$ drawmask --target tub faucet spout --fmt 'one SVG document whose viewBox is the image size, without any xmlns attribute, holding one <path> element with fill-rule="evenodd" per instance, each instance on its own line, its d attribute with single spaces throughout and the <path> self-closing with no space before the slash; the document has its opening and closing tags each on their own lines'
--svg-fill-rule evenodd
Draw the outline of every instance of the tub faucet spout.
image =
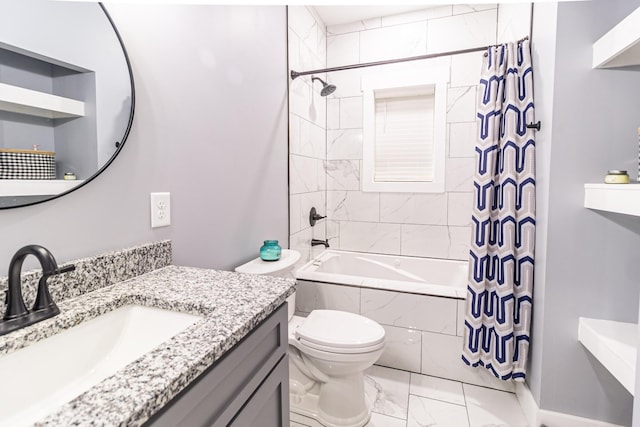
<svg viewBox="0 0 640 427">
<path fill-rule="evenodd" d="M 329 248 L 330 245 L 329 244 L 328 239 L 323 240 L 317 239 L 312 239 L 311 242 L 311 246 L 322 245 L 326 246 L 325 247 L 325 248 Z"/>
</svg>

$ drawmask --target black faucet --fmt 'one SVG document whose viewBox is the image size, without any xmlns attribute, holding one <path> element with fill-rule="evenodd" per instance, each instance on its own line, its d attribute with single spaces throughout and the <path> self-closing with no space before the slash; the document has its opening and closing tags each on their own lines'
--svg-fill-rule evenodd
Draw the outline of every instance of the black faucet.
<svg viewBox="0 0 640 427">
<path fill-rule="evenodd" d="M 47 280 L 51 276 L 75 270 L 75 265 L 69 265 L 59 269 L 55 259 L 49 250 L 39 245 L 27 245 L 18 250 L 11 259 L 9 270 L 6 312 L 0 322 L 0 336 L 29 325 L 30 325 L 54 316 L 60 313 L 59 309 L 51 298 L 48 287 Z M 22 294 L 21 283 L 21 271 L 24 260 L 29 255 L 33 255 L 37 258 L 41 265 L 43 273 L 38 285 L 37 295 L 31 312 L 26 308 Z"/>
<path fill-rule="evenodd" d="M 325 247 L 325 248 L 329 248 L 330 245 L 329 244 L 328 239 L 323 240 L 317 239 L 312 239 L 311 242 L 311 246 L 322 245 L 326 246 Z"/>
</svg>

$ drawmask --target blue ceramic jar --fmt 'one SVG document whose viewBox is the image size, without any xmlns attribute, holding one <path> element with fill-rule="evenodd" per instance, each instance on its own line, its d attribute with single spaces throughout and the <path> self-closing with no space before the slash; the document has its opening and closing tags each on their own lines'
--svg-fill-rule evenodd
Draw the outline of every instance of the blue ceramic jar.
<svg viewBox="0 0 640 427">
<path fill-rule="evenodd" d="M 260 249 L 260 258 L 265 261 L 275 261 L 280 259 L 282 248 L 278 244 L 278 240 L 265 240 L 263 245 Z"/>
</svg>

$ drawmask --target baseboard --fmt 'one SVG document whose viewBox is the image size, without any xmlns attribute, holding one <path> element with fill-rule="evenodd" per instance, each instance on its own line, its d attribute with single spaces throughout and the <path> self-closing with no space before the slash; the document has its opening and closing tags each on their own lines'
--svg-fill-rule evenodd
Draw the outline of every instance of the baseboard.
<svg viewBox="0 0 640 427">
<path fill-rule="evenodd" d="M 539 408 L 528 386 L 524 383 L 517 383 L 516 388 L 516 395 L 522 408 L 528 423 L 532 427 L 624 427 L 618 425 L 595 420 L 552 411 L 542 410 Z"/>
</svg>

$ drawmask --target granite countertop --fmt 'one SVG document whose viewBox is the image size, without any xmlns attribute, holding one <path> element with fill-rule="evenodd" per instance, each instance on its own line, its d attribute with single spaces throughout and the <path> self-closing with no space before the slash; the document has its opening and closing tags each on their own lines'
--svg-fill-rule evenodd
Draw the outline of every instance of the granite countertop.
<svg viewBox="0 0 640 427">
<path fill-rule="evenodd" d="M 141 425 L 238 342 L 287 299 L 295 290 L 294 280 L 267 276 L 248 275 L 229 272 L 177 266 L 168 266 L 116 284 L 58 303 L 61 313 L 55 317 L 4 336 L 0 337 L 0 355 L 9 353 L 44 338 L 119 307 L 132 304 L 149 306 L 202 315 L 204 318 L 63 406 L 35 425 Z"/>
</svg>

